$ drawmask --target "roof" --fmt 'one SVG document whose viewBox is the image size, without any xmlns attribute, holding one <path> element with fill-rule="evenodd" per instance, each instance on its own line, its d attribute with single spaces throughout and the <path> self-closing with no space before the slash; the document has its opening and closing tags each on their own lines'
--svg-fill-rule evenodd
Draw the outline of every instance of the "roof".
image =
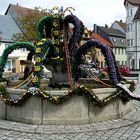
<svg viewBox="0 0 140 140">
<path fill-rule="evenodd" d="M 6 16 L 7 14 L 7 13 L 9 10 L 9 8 L 12 8 L 18 16 L 25 16 L 30 9 L 31 11 L 31 9 L 24 7 L 22 7 L 17 4 L 18 5 L 9 4 L 9 5 L 5 13 Z"/>
<path fill-rule="evenodd" d="M 126 3 L 127 2 L 133 5 L 140 5 L 140 0 L 124 0 L 124 6 Z"/>
<path fill-rule="evenodd" d="M 21 31 L 11 16 L 4 15 L 0 15 L 0 35 L 1 41 L 7 41 L 12 42 L 12 37 L 14 33 L 21 33 Z"/>
<path fill-rule="evenodd" d="M 134 20 L 136 20 L 140 19 L 140 6 L 139 6 L 134 17 Z"/>
<path fill-rule="evenodd" d="M 122 20 L 120 21 L 116 21 L 126 32 L 126 23 L 122 22 Z"/>
<path fill-rule="evenodd" d="M 99 26 L 97 27 L 99 28 L 108 35 L 110 36 L 123 37 L 125 38 L 126 36 L 124 33 L 117 29 L 105 27 Z"/>
<path fill-rule="evenodd" d="M 111 42 L 111 43 L 113 46 L 114 47 L 121 47 L 126 48 L 127 44 L 127 42 L 125 38 L 118 37 L 114 37 L 110 36 L 109 38 Z"/>
<path fill-rule="evenodd" d="M 105 39 L 103 37 L 96 33 L 92 32 L 91 37 L 91 39 L 98 39 L 99 40 L 110 47 L 113 47 L 112 44 Z"/>
</svg>

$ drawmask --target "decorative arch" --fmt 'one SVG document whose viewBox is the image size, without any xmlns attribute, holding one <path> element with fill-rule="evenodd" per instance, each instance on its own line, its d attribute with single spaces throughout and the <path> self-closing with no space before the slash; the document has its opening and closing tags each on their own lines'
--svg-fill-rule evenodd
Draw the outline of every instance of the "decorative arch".
<svg viewBox="0 0 140 140">
<path fill-rule="evenodd" d="M 83 24 L 75 15 L 71 14 L 67 16 L 66 16 L 64 20 L 64 23 L 67 30 L 68 30 L 68 24 L 71 23 L 74 25 L 73 32 L 73 34 L 69 41 L 68 47 L 70 55 L 73 56 L 76 50 L 76 44 L 79 44 L 80 41 L 84 32 L 84 25 Z"/>
<path fill-rule="evenodd" d="M 120 79 L 121 77 L 119 72 L 118 69 L 114 55 L 111 49 L 109 48 L 111 47 L 109 47 L 98 40 L 90 40 L 88 41 L 79 48 L 77 50 L 75 56 L 75 61 L 76 59 L 74 70 L 73 68 L 73 73 L 76 74 L 75 77 L 76 78 L 78 66 L 81 64 L 82 60 L 82 55 L 87 53 L 88 50 L 92 47 L 96 47 L 100 49 L 101 49 L 101 51 L 105 58 L 105 60 L 107 64 L 109 72 L 109 77 L 111 81 L 114 85 L 118 84 L 120 81 Z"/>
<path fill-rule="evenodd" d="M 10 54 L 15 50 L 21 48 L 25 48 L 29 51 L 30 51 L 29 55 L 31 55 L 35 52 L 36 46 L 35 46 L 28 42 L 15 42 L 17 43 L 12 43 L 14 44 L 10 45 L 4 50 L 2 55 L 0 59 L 0 78 L 2 78 L 2 73 L 3 75 L 5 65 L 8 58 L 9 53 Z"/>
<path fill-rule="evenodd" d="M 40 19 L 37 23 L 36 28 L 38 34 L 38 38 L 40 39 L 47 38 L 51 38 L 51 35 L 53 27 L 53 22 L 56 20 L 54 19 L 58 19 L 54 16 L 58 16 L 59 24 L 58 22 L 60 30 L 62 30 L 62 26 L 63 26 L 62 22 L 62 18 L 58 15 L 57 14 L 55 15 L 45 16 Z"/>
</svg>

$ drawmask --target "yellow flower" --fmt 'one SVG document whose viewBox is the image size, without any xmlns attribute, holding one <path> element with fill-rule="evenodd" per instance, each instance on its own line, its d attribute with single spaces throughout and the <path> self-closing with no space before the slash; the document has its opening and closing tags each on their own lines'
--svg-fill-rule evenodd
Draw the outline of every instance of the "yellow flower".
<svg viewBox="0 0 140 140">
<path fill-rule="evenodd" d="M 38 41 L 37 46 L 42 45 L 43 45 L 43 42 L 39 42 Z"/>
<path fill-rule="evenodd" d="M 54 21 L 53 24 L 54 27 L 56 27 L 60 24 L 56 21 Z"/>
<path fill-rule="evenodd" d="M 36 48 L 36 53 L 40 53 L 41 52 L 41 48 Z"/>
</svg>

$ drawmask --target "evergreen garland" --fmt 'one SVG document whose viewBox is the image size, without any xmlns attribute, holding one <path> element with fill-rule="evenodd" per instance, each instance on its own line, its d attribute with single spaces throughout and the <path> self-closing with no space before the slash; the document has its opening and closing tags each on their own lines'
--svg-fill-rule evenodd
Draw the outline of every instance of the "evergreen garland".
<svg viewBox="0 0 140 140">
<path fill-rule="evenodd" d="M 37 47 L 31 44 L 33 43 L 25 42 L 15 42 L 17 43 L 12 43 L 14 44 L 10 45 L 4 50 L 0 59 L 0 80 L 2 77 L 2 75 L 4 71 L 4 68 L 6 64 L 8 57 L 8 55 L 12 53 L 14 50 L 22 48 L 25 48 L 29 51 L 34 52 L 36 48 Z"/>
<path fill-rule="evenodd" d="M 72 97 L 76 95 L 80 96 L 84 96 L 89 100 L 87 101 L 94 103 L 92 104 L 101 107 L 102 107 L 108 104 L 112 101 L 117 98 L 121 98 L 124 103 L 128 102 L 131 99 L 135 99 L 140 101 L 140 98 L 133 97 L 126 92 L 125 90 L 118 88 L 120 87 L 115 87 L 118 89 L 115 92 L 100 100 L 98 97 L 94 92 L 90 90 L 86 87 L 82 85 L 78 85 L 76 86 L 64 94 L 65 95 L 59 96 L 53 96 L 44 91 L 43 91 L 38 88 L 33 87 L 29 88 L 27 92 L 22 95 L 22 96 L 17 99 L 14 99 L 6 98 L 1 92 L 0 95 L 1 100 L 5 102 L 5 104 L 10 105 L 14 105 L 19 106 L 23 104 L 27 99 L 32 96 L 36 96 L 40 97 L 44 100 L 46 100 L 52 103 L 58 105 L 56 104 L 61 104 L 65 102 L 71 98 Z M 132 82 L 130 82 L 130 86 L 129 91 L 130 89 L 133 93 L 134 87 L 134 83 Z"/>
</svg>

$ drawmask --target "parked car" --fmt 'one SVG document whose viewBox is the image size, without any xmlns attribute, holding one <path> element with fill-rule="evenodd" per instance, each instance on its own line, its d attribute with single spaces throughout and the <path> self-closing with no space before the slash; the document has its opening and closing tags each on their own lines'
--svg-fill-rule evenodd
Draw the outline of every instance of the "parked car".
<svg viewBox="0 0 140 140">
<path fill-rule="evenodd" d="M 129 68 L 125 66 L 121 66 L 120 68 L 119 66 L 119 71 L 120 71 L 122 75 L 126 76 L 129 72 Z"/>
<path fill-rule="evenodd" d="M 119 67 L 119 71 L 122 75 L 126 76 L 129 72 L 129 68 L 125 66 L 119 66 L 118 69 Z M 104 68 L 103 67 L 102 71 L 108 72 L 108 67 Z"/>
</svg>

